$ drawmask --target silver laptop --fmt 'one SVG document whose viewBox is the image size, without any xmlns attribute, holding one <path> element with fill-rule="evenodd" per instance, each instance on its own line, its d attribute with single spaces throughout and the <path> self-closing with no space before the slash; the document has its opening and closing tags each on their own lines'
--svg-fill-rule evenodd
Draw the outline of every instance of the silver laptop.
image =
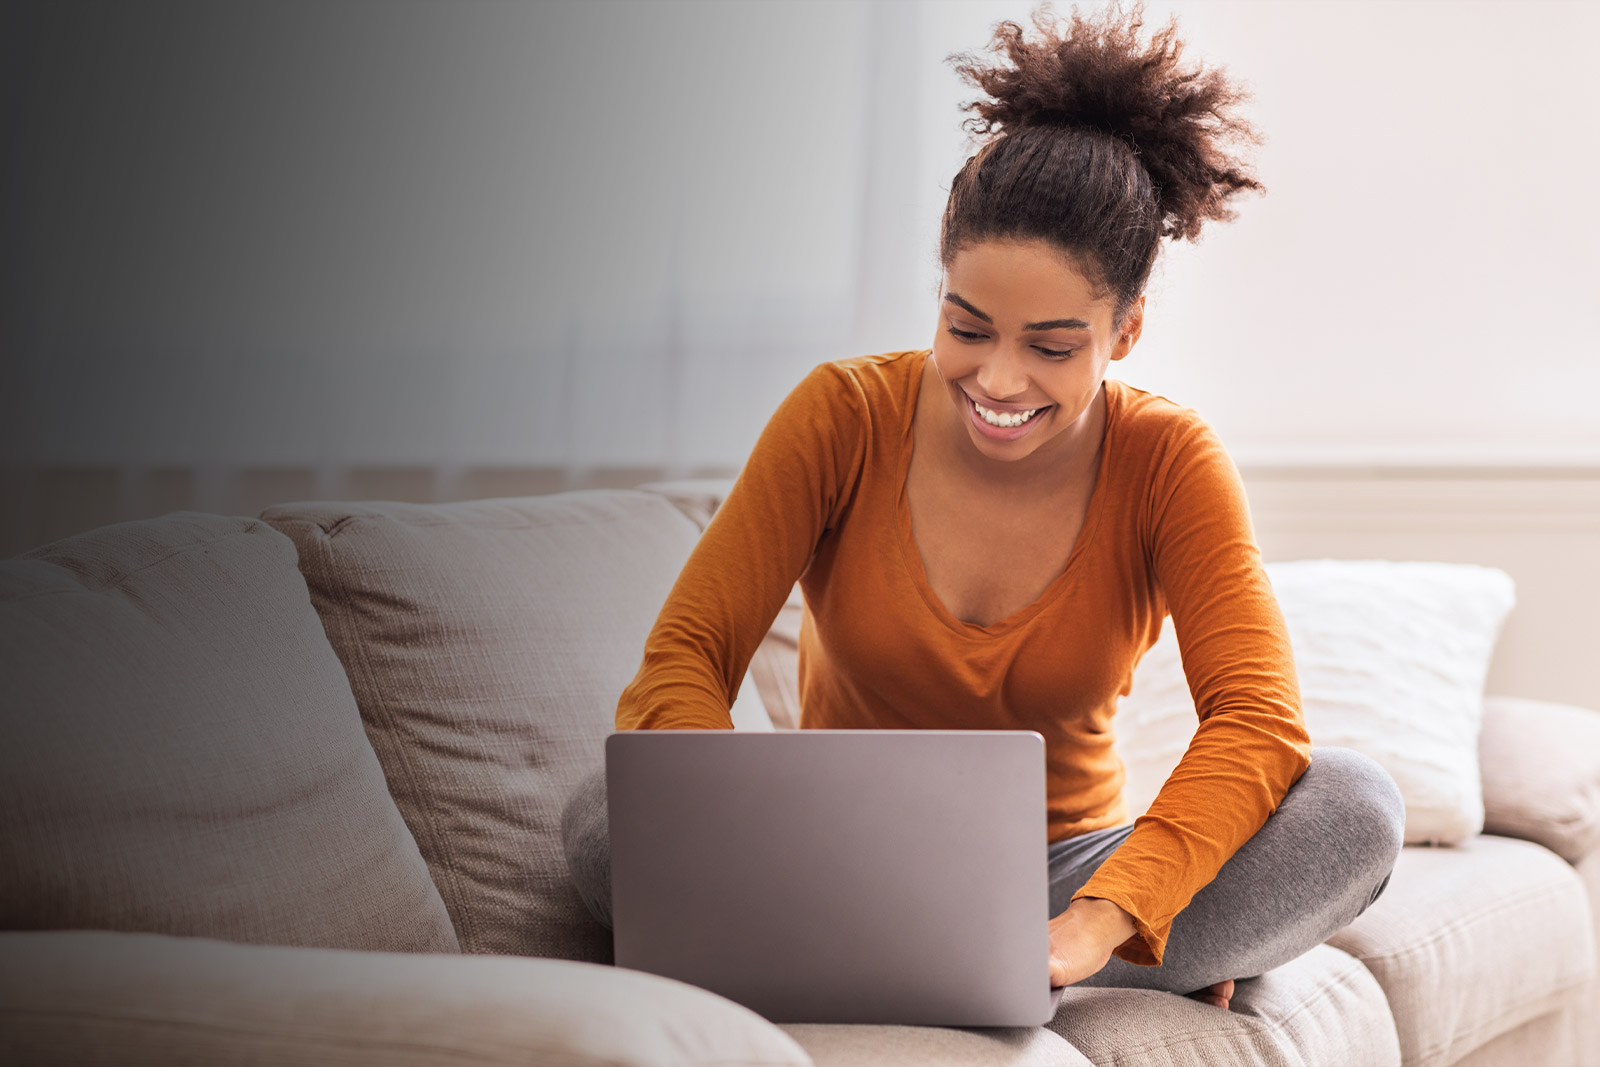
<svg viewBox="0 0 1600 1067">
<path fill-rule="evenodd" d="M 773 732 L 661 730 L 613 733 L 606 746 L 615 960 L 618 965 L 679 979 L 742 1003 L 772 1021 L 1029 1027 L 1049 1022 L 1062 993 L 1049 987 L 1046 789 L 1043 738 L 1035 732 L 810 730 Z"/>
</svg>

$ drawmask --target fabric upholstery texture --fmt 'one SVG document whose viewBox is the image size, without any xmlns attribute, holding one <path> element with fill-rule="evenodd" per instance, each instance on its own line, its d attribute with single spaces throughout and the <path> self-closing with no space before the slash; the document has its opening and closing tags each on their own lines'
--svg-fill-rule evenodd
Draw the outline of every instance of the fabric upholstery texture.
<svg viewBox="0 0 1600 1067">
<path fill-rule="evenodd" d="M 1178 994 L 1149 990 L 1069 987 L 1050 1029 L 1067 1039 L 1099 1067 L 1188 1067 L 1195 1064 L 1256 1064 L 1274 1067 L 1318 1067 L 1330 1064 L 1399 1064 L 1401 1049 L 1383 990 L 1359 961 L 1328 945 L 1320 945 L 1289 963 L 1253 978 L 1238 981 L 1227 1012 Z"/>
<path fill-rule="evenodd" d="M 1600 1061 L 1600 1049 L 1590 1046 L 1586 1055 L 1575 1042 L 1577 1017 L 1582 1008 L 1574 1003 L 1556 1012 L 1541 1016 L 1495 1037 L 1452 1063 L 1451 1067 L 1523 1067 L 1527 1065 L 1559 1065 L 1563 1067 L 1590 1067 Z"/>
<path fill-rule="evenodd" d="M 1387 889 L 1371 907 L 1327 942 L 1360 959 L 1382 987 L 1393 1011 L 1406 1067 L 1448 1064 L 1513 1027 L 1577 1001 L 1596 974 L 1595 939 L 1591 906 L 1578 873 L 1562 859 L 1538 844 L 1485 834 L 1453 847 L 1409 846 L 1403 849 Z"/>
<path fill-rule="evenodd" d="M 294 539 L 315 604 L 349 676 L 364 723 L 397 802 L 439 887 L 464 950 L 610 962 L 610 935 L 586 911 L 567 871 L 558 828 L 563 803 L 582 777 L 601 763 L 603 739 L 612 731 L 618 696 L 639 666 L 645 635 L 696 539 L 696 526 L 665 498 L 654 493 L 591 490 L 540 497 L 426 506 L 398 504 L 300 504 L 270 508 L 263 517 Z"/>
<path fill-rule="evenodd" d="M 1480 744 L 1486 832 L 1536 841 L 1575 864 L 1600 847 L 1600 760 L 1600 712 L 1549 702 L 1493 696 L 1484 699 L 1485 712 Z"/>
<path fill-rule="evenodd" d="M 694 1065 L 804 1066 L 811 1060 L 785 1033 L 744 1007 L 689 985 L 633 971 L 573 961 L 461 955 L 433 956 L 238 945 L 214 940 L 103 932 L 0 934 L 0 1062 L 19 1065 L 70 1064 L 79 1067 L 192 1064 L 270 1064 L 288 1067 L 458 1067 L 462 1064 L 539 1065 L 543 1067 L 680 1067 Z"/>
<path fill-rule="evenodd" d="M 1466 564 L 1364 560 L 1304 560 L 1269 563 L 1265 567 L 1288 624 L 1307 724 L 1314 745 L 1348 747 L 1375 758 L 1395 779 L 1407 804 L 1406 843 L 1454 844 L 1481 831 L 1484 818 L 1478 756 L 1484 682 L 1501 626 L 1514 601 L 1512 579 L 1501 570 Z M 1115 728 L 1128 779 L 1124 788 L 1131 814 L 1144 812 L 1191 741 L 1197 720 L 1173 631 L 1169 626 L 1137 667 L 1131 690 L 1120 704 Z"/>
<path fill-rule="evenodd" d="M 1092 1067 L 1092 1061 L 1053 1032 L 1043 1028 L 959 1028 L 838 1024 L 785 1024 L 780 1027 L 800 1044 L 818 1067 L 881 1067 L 886 1064 L 904 1064 L 919 1067 Z"/>
<path fill-rule="evenodd" d="M 398 951 L 456 951 L 457 940 L 416 844 L 391 799 L 339 661 L 330 648 L 287 539 L 256 520 L 183 513 L 100 528 L 0 563 L 0 646 L 7 650 L 0 694 L 0 929 L 100 928 L 206 936 L 238 941 Z"/>
<path fill-rule="evenodd" d="M 1589 984 L 1586 1002 L 1577 1005 L 1574 1025 L 1576 1032 L 1575 1043 L 1581 1054 L 1577 1067 L 1600 1067 L 1600 975 Z M 1575 867 L 1591 903 L 1592 915 L 1600 916 L 1600 848 L 1584 857 Z M 1600 961 L 1600 918 L 1596 918 L 1594 926 L 1594 948 L 1597 961 Z"/>
</svg>

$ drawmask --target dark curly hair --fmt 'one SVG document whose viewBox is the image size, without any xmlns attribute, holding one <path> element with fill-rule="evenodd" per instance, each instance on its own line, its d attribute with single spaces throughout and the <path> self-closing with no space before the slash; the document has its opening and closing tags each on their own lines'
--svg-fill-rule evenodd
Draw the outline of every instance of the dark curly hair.
<svg viewBox="0 0 1600 1067">
<path fill-rule="evenodd" d="M 1205 220 L 1235 218 L 1226 201 L 1243 190 L 1265 191 L 1244 162 L 1225 153 L 1230 142 L 1261 143 L 1261 136 L 1232 110 L 1249 95 L 1226 80 L 1220 70 L 1182 67 L 1175 15 L 1146 48 L 1138 39 L 1144 15 L 1142 2 L 1125 15 L 1115 2 L 1097 16 L 1083 17 L 1074 6 L 1069 30 L 1061 34 L 1047 0 L 1031 14 L 1041 38 L 1029 41 L 1016 21 L 998 22 L 988 51 L 1005 54 L 1004 62 L 989 66 L 976 53 L 952 53 L 957 72 L 991 98 L 961 105 L 976 114 L 961 125 L 978 139 L 988 138 L 955 176 L 941 225 L 939 258 L 946 268 L 960 250 L 987 239 L 1043 239 L 1067 254 L 1103 297 L 1115 296 L 1114 321 L 1119 325 L 1146 285 L 1163 237 L 1195 241 Z"/>
</svg>

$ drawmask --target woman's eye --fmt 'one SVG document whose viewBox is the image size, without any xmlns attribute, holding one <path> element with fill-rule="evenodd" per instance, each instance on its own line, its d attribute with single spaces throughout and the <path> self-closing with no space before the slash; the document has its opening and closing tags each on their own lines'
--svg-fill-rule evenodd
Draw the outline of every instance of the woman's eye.
<svg viewBox="0 0 1600 1067">
<path fill-rule="evenodd" d="M 982 334 L 961 330 L 950 324 L 947 328 L 948 333 L 964 341 L 972 341 L 985 339 Z M 1063 360 L 1074 354 L 1075 350 L 1056 350 L 1036 347 L 1035 350 L 1051 360 Z"/>
</svg>

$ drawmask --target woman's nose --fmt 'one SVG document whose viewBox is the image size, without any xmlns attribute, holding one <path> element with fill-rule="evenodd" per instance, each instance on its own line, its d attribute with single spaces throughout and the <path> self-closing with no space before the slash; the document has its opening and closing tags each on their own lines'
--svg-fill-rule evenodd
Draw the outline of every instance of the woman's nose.
<svg viewBox="0 0 1600 1067">
<path fill-rule="evenodd" d="M 978 370 L 976 377 L 977 383 L 987 396 L 996 401 L 1005 401 L 1026 391 L 1029 387 L 1027 375 L 1014 356 L 1006 353 L 998 353 L 985 360 Z"/>
</svg>

